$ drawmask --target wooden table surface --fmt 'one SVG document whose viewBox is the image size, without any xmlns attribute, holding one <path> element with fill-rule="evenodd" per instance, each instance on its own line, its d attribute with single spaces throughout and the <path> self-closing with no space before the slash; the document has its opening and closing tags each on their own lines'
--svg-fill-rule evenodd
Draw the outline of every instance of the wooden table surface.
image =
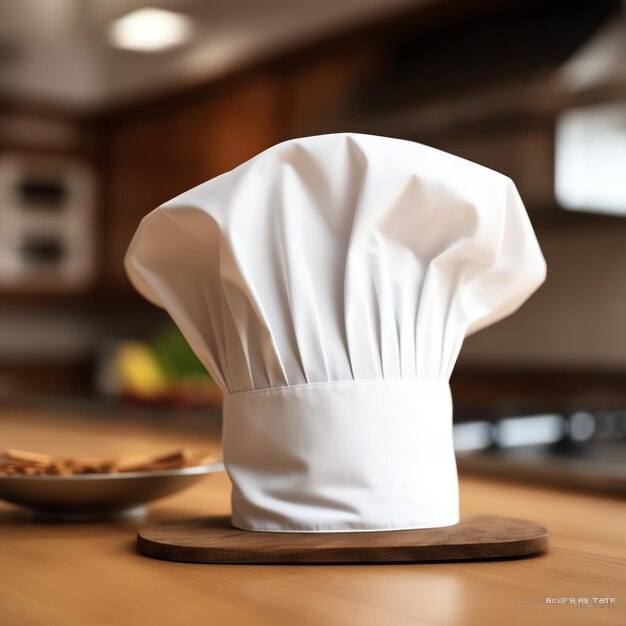
<svg viewBox="0 0 626 626">
<path fill-rule="evenodd" d="M 185 625 L 203 624 L 260 626 L 455 625 L 626 624 L 626 506 L 622 500 L 461 477 L 461 499 L 463 515 L 485 513 L 527 518 L 549 527 L 553 549 L 545 556 L 514 561 L 352 566 L 226 566 L 168 563 L 142 557 L 135 551 L 136 522 L 65 524 L 37 523 L 20 509 L 0 502 L 0 626 Z M 114 454 L 166 450 L 178 445 L 205 447 L 205 442 L 192 434 L 87 417 L 61 417 L 41 412 L 1 409 L 0 414 L 0 447 L 18 447 L 56 454 Z M 156 520 L 229 512 L 229 481 L 224 473 L 210 476 L 192 489 L 153 505 L 150 516 Z M 615 597 L 613 607 L 582 608 L 567 604 L 545 604 L 545 598 Z"/>
</svg>

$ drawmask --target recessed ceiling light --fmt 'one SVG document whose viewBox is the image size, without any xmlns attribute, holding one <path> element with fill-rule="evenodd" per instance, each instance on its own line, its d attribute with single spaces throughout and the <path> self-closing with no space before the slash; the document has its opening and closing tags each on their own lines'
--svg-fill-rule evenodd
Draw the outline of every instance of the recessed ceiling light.
<svg viewBox="0 0 626 626">
<path fill-rule="evenodd" d="M 190 18 L 182 14 L 154 8 L 142 8 L 127 14 L 111 23 L 108 33 L 109 39 L 114 46 L 122 49 L 146 52 L 159 52 L 182 44 L 190 39 L 193 29 L 193 24 Z"/>
</svg>

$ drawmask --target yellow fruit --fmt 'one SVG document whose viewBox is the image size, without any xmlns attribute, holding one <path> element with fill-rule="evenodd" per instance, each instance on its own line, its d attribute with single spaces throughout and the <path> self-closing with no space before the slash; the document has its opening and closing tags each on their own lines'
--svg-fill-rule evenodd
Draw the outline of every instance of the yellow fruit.
<svg viewBox="0 0 626 626">
<path fill-rule="evenodd" d="M 132 394 L 145 398 L 154 398 L 163 394 L 167 388 L 166 378 L 158 362 L 149 347 L 139 342 L 129 342 L 120 347 L 117 357 L 117 367 L 124 390 Z"/>
</svg>

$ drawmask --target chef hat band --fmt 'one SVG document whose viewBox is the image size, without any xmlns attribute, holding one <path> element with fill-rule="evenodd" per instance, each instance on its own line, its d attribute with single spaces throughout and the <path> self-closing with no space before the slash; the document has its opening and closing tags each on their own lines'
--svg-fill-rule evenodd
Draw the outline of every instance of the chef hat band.
<svg viewBox="0 0 626 626">
<path fill-rule="evenodd" d="M 450 525 L 458 520 L 458 492 L 451 431 L 451 405 L 448 380 L 465 336 L 512 313 L 545 279 L 545 264 L 518 192 L 508 178 L 478 165 L 414 142 L 357 134 L 336 134 L 292 140 L 269 149 L 246 163 L 162 205 L 143 220 L 127 253 L 126 266 L 132 281 L 144 296 L 167 310 L 224 393 L 224 461 L 233 483 L 233 523 L 243 529 L 308 532 L 420 528 Z"/>
<path fill-rule="evenodd" d="M 452 437 L 451 401 L 448 383 L 439 381 L 391 380 L 321 383 L 230 394 L 224 398 L 224 460 L 233 484 L 233 525 L 243 529 L 269 531 L 355 531 L 420 528 L 451 525 L 458 521 L 458 487 Z"/>
</svg>

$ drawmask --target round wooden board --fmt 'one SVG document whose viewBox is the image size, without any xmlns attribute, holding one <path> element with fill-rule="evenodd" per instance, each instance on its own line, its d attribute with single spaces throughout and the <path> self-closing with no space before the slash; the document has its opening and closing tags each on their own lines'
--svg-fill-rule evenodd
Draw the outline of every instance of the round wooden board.
<svg viewBox="0 0 626 626">
<path fill-rule="evenodd" d="M 324 533 L 284 533 L 244 531 L 231 527 L 229 517 L 212 517 L 148 524 L 139 530 L 137 539 L 138 551 L 149 557 L 172 561 L 220 564 L 334 563 L 413 562 L 509 558 L 541 554 L 548 550 L 548 531 L 541 526 L 531 522 L 494 516 L 476 516 L 463 519 L 458 525 L 440 528 L 399 531 Z"/>
</svg>

